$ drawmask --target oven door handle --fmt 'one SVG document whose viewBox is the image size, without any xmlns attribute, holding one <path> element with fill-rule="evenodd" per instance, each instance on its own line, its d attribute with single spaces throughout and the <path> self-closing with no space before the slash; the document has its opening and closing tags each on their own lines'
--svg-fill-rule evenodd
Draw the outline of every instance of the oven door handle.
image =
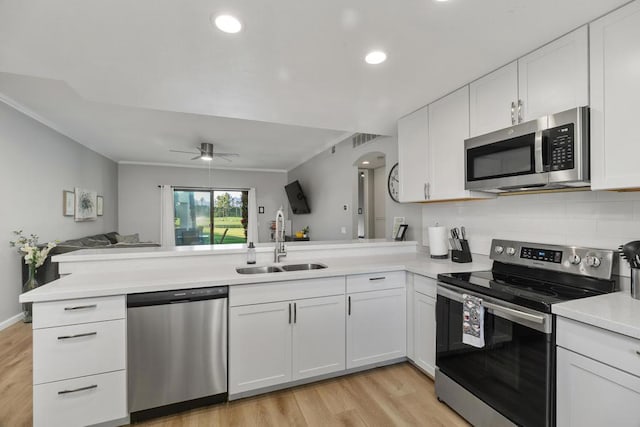
<svg viewBox="0 0 640 427">
<path fill-rule="evenodd" d="M 485 308 L 493 310 L 497 314 L 502 314 L 504 315 L 499 317 L 502 317 L 519 319 L 524 321 L 541 325 L 545 325 L 546 321 L 546 317 L 541 315 L 537 315 L 497 304 L 492 302 L 486 301 L 485 297 L 470 292 L 467 294 L 479 297 L 479 298 L 483 299 L 483 305 Z M 464 299 L 462 294 L 440 284 L 438 283 L 437 294 L 449 299 L 462 303 Z"/>
</svg>

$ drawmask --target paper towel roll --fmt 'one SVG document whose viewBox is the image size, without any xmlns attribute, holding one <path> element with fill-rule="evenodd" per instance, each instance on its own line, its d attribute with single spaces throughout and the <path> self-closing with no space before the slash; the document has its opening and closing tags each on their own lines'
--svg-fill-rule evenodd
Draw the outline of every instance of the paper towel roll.
<svg viewBox="0 0 640 427">
<path fill-rule="evenodd" d="M 448 244 L 447 232 L 447 228 L 443 226 L 434 226 L 428 227 L 429 243 L 430 253 L 432 258 L 447 258 L 449 249 Z"/>
</svg>

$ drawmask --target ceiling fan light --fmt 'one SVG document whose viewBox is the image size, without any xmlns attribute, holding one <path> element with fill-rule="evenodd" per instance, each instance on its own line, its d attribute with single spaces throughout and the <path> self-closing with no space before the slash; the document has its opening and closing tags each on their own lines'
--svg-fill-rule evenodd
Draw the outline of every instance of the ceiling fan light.
<svg viewBox="0 0 640 427">
<path fill-rule="evenodd" d="M 201 157 L 202 160 L 209 161 L 213 160 L 213 157 L 207 154 L 203 154 Z"/>
</svg>

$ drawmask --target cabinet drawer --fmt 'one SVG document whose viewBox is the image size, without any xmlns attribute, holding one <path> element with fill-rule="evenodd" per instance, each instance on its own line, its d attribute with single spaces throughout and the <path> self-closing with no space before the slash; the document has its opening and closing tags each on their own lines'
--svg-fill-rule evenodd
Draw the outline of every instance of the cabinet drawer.
<svg viewBox="0 0 640 427">
<path fill-rule="evenodd" d="M 422 294 L 436 298 L 437 292 L 437 284 L 436 280 L 423 276 L 415 274 L 414 277 L 414 290 Z"/>
<path fill-rule="evenodd" d="M 229 290 L 229 307 L 293 300 L 339 295 L 345 295 L 345 279 L 343 275 L 337 277 L 333 277 L 292 281 L 288 281 L 231 286 Z"/>
<path fill-rule="evenodd" d="M 68 300 L 46 302 L 33 304 L 33 329 L 43 328 L 101 321 L 119 319 L 124 319 L 126 316 L 126 303 L 124 295 L 95 298 Z"/>
<path fill-rule="evenodd" d="M 33 415 L 35 427 L 44 426 L 85 426 L 123 418 L 127 416 L 126 399 L 126 370 L 115 372 L 33 386 L 33 402 L 34 406 Z"/>
<path fill-rule="evenodd" d="M 368 274 L 364 274 L 347 276 L 346 282 L 347 284 L 347 293 L 353 293 L 387 289 L 391 289 L 405 287 L 406 283 L 406 273 L 403 271 L 394 271 L 392 272 L 388 272 Z"/>
<path fill-rule="evenodd" d="M 602 362 L 606 364 L 640 377 L 640 340 L 561 317 L 557 317 L 557 345 Z"/>
<path fill-rule="evenodd" d="M 125 348 L 126 332 L 126 320 L 110 321 L 33 330 L 33 378 L 34 384 L 38 384 L 125 369 L 126 365 L 126 352 Z"/>
</svg>

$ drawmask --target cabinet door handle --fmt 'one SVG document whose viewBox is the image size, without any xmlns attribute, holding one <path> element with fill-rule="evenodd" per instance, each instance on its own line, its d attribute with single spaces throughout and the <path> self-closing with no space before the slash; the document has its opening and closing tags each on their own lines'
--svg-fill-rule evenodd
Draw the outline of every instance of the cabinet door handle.
<svg viewBox="0 0 640 427">
<path fill-rule="evenodd" d="M 348 314 L 350 317 L 351 313 L 351 296 L 349 296 L 348 299 Z"/>
<path fill-rule="evenodd" d="M 291 304 L 290 302 L 288 307 L 289 311 L 289 318 L 288 323 L 291 324 L 292 320 L 292 315 Z"/>
<path fill-rule="evenodd" d="M 297 303 L 294 303 L 294 323 L 297 323 Z"/>
<path fill-rule="evenodd" d="M 98 387 L 99 386 L 95 384 L 93 385 L 92 385 L 75 389 L 71 390 L 66 390 L 60 391 L 59 390 L 58 395 L 61 395 L 73 393 L 90 390 L 93 389 L 97 389 Z"/>
<path fill-rule="evenodd" d="M 65 307 L 64 309 L 65 311 L 69 311 L 80 310 L 97 308 L 97 304 L 93 304 L 89 305 L 83 305 L 79 306 Z"/>
<path fill-rule="evenodd" d="M 427 200 L 430 200 L 430 183 L 427 183 Z"/>
<path fill-rule="evenodd" d="M 515 125 L 516 123 L 516 118 L 515 114 L 516 106 L 515 102 L 511 102 L 511 119 L 512 125 Z"/>
<path fill-rule="evenodd" d="M 89 333 L 84 333 L 73 335 L 64 336 L 60 336 L 56 339 L 61 340 L 62 340 L 78 338 L 84 337 L 93 336 L 97 335 L 97 332 L 87 332 Z"/>
<path fill-rule="evenodd" d="M 373 277 L 369 278 L 370 281 L 385 280 L 386 278 L 385 276 L 381 276 L 379 277 Z"/>
<path fill-rule="evenodd" d="M 517 110 L 518 119 L 518 123 L 522 123 L 523 119 L 522 113 L 522 109 L 523 105 L 522 100 L 518 99 Z"/>
<path fill-rule="evenodd" d="M 424 186 L 424 199 L 426 200 L 428 199 L 427 192 L 427 184 L 425 181 Z"/>
</svg>

